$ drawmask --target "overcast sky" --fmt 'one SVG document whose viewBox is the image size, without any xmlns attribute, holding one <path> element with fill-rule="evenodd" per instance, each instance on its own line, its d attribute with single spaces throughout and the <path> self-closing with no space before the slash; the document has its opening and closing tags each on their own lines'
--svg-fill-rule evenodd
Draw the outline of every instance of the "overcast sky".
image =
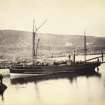
<svg viewBox="0 0 105 105">
<path fill-rule="evenodd" d="M 105 36 L 105 0 L 0 0 L 0 29 L 12 29 L 19 30 L 32 31 L 32 22 L 33 18 L 35 18 L 37 27 L 45 20 L 47 19 L 47 21 L 45 25 L 41 28 L 40 32 L 47 33 L 66 34 L 83 34 L 83 31 L 86 30 L 87 34 L 90 35 L 96 35 Z"/>
</svg>

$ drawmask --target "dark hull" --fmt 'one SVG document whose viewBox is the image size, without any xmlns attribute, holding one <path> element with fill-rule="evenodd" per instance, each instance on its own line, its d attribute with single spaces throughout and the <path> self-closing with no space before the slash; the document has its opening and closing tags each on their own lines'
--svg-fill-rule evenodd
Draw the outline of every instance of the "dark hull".
<svg viewBox="0 0 105 105">
<path fill-rule="evenodd" d="M 63 65 L 55 65 L 41 66 L 37 66 L 33 67 L 33 66 L 17 67 L 12 67 L 10 70 L 11 77 L 12 76 L 16 77 L 21 76 L 40 76 L 49 75 L 62 73 L 77 74 L 82 74 L 86 73 L 86 74 L 95 72 L 95 68 L 99 66 L 100 66 L 101 63 L 99 62 L 94 62 L 90 63 L 77 63 L 70 65 L 65 64 Z"/>
</svg>

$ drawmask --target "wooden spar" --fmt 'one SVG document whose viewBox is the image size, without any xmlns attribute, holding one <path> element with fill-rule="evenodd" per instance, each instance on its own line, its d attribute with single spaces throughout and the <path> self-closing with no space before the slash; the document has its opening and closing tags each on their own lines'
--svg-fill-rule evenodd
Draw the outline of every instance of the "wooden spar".
<svg viewBox="0 0 105 105">
<path fill-rule="evenodd" d="M 96 60 L 94 59 L 102 58 L 102 56 L 97 56 L 99 57 L 95 57 L 87 60 L 86 61 Z"/>
<path fill-rule="evenodd" d="M 33 60 L 32 58 L 33 64 L 34 67 L 36 63 L 37 53 L 37 51 L 39 42 L 39 38 L 37 44 L 36 43 L 36 36 L 37 30 L 38 32 L 40 28 L 45 24 L 47 20 L 46 20 L 37 28 L 35 25 L 35 20 L 33 18 L 33 31 L 32 44 L 33 45 L 32 48 L 32 56 Z"/>
<path fill-rule="evenodd" d="M 36 48 L 36 58 L 37 60 L 38 48 L 40 39 L 38 37 L 38 40 Z"/>
<path fill-rule="evenodd" d="M 73 57 L 73 61 L 75 64 L 75 49 L 74 52 Z"/>
<path fill-rule="evenodd" d="M 87 60 L 85 61 L 89 61 L 101 58 L 102 59 L 101 63 L 105 63 L 103 59 L 104 59 L 104 55 L 102 55 L 95 57 Z"/>
<path fill-rule="evenodd" d="M 86 62 L 87 49 L 86 42 L 86 33 L 84 31 L 84 62 Z"/>
<path fill-rule="evenodd" d="M 103 63 L 104 60 L 103 51 L 101 49 L 102 61 Z"/>
<path fill-rule="evenodd" d="M 35 64 L 35 60 L 36 55 L 35 51 L 36 53 L 35 46 L 35 39 L 36 35 L 35 28 L 35 20 L 33 20 L 33 33 L 32 44 L 33 46 L 32 51 L 33 63 L 33 67 Z"/>
</svg>

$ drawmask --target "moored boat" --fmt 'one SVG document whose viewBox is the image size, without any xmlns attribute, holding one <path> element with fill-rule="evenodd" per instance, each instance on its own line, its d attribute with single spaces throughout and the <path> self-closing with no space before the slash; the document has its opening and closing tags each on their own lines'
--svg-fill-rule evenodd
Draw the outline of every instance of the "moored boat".
<svg viewBox="0 0 105 105">
<path fill-rule="evenodd" d="M 16 77 L 15 78 L 23 76 L 23 77 L 28 76 L 40 76 L 49 75 L 61 73 L 65 73 L 76 74 L 84 74 L 91 73 L 95 72 L 95 68 L 99 68 L 97 67 L 100 66 L 101 62 L 85 62 L 87 63 L 79 62 L 80 63 L 76 62 L 73 64 L 68 65 L 70 64 L 65 64 L 53 65 L 55 64 L 51 65 L 37 65 L 33 67 L 33 65 L 27 66 L 23 67 L 25 66 L 12 66 L 10 69 L 10 73 L 12 78 Z"/>
<path fill-rule="evenodd" d="M 67 61 L 63 63 L 55 62 L 52 64 L 37 64 L 37 52 L 39 40 L 37 37 L 38 40 L 36 42 L 36 34 L 37 28 L 35 32 L 35 28 L 34 30 L 35 26 L 33 23 L 33 36 L 32 40 L 33 44 L 32 53 L 32 64 L 30 65 L 12 65 L 10 68 L 10 73 L 11 77 L 16 77 L 16 78 L 21 76 L 25 77 L 26 76 L 41 76 L 55 74 L 67 72 L 66 73 L 74 74 L 93 73 L 98 66 L 100 66 L 101 62 L 100 61 L 92 62 L 86 62 L 86 36 L 84 36 L 84 48 L 85 46 L 84 50 L 85 54 L 84 55 L 84 60 L 85 58 L 84 62 L 76 62 L 75 59 L 75 53 L 74 56 L 74 60 L 71 64 L 70 57 L 69 60 L 69 65 Z"/>
</svg>

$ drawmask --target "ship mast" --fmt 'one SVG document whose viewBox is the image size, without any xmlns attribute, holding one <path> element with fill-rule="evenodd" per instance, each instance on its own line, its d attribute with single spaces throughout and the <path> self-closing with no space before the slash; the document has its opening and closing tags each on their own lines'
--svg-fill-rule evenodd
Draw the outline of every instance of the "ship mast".
<svg viewBox="0 0 105 105">
<path fill-rule="evenodd" d="M 33 20 L 33 32 L 32 45 L 33 45 L 32 48 L 33 46 L 32 51 L 33 63 L 33 67 L 35 65 L 36 61 L 35 62 L 36 58 L 36 55 L 35 44 L 36 33 L 35 26 L 35 20 Z"/>
<path fill-rule="evenodd" d="M 37 56 L 39 44 L 40 39 L 38 37 L 38 40 L 36 46 L 36 58 L 37 60 Z"/>
<path fill-rule="evenodd" d="M 86 39 L 86 32 L 84 32 L 84 61 L 86 64 L 86 58 L 87 52 Z"/>
<path fill-rule="evenodd" d="M 32 58 L 33 62 L 32 60 L 33 67 L 36 65 L 37 53 L 38 46 L 39 42 L 39 38 L 37 42 L 36 41 L 36 35 L 38 30 L 39 32 L 39 30 L 46 22 L 46 20 L 37 28 L 35 24 L 35 20 L 33 20 L 33 31 L 32 44 L 33 45 L 32 48 Z"/>
</svg>

